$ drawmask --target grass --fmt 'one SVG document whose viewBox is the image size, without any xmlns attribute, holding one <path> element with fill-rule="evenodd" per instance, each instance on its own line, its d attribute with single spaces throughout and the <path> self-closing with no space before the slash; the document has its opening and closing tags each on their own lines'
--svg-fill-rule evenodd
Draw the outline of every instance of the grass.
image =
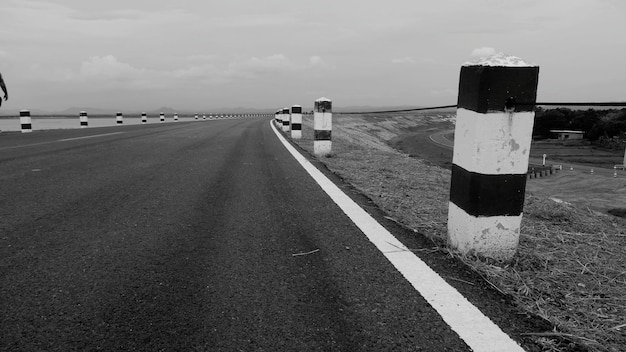
<svg viewBox="0 0 626 352">
<path fill-rule="evenodd" d="M 512 297 L 516 305 L 551 322 L 556 328 L 541 334 L 534 334 L 530 337 L 546 351 L 558 351 L 567 350 L 562 338 L 578 343 L 593 352 L 623 352 L 626 341 L 626 219 L 607 214 L 607 205 L 619 209 L 626 200 L 626 174 L 616 179 L 592 179 L 584 173 L 568 174 L 564 172 L 555 177 L 528 181 L 525 205 L 518 252 L 511 262 L 498 262 L 463 256 L 448 250 L 450 254 L 457 256 L 499 290 Z M 391 217 L 406 226 L 429 237 L 444 248 L 446 242 L 450 171 L 442 166 L 442 156 L 431 150 L 412 158 L 389 147 L 398 136 L 408 133 L 419 134 L 442 127 L 440 120 L 448 115 L 427 114 L 373 116 L 369 115 L 334 115 L 332 157 L 321 158 L 328 168 L 368 196 Z M 304 116 L 303 138 L 296 143 L 313 154 L 312 116 Z M 435 161 L 429 160 L 429 151 Z"/>
</svg>

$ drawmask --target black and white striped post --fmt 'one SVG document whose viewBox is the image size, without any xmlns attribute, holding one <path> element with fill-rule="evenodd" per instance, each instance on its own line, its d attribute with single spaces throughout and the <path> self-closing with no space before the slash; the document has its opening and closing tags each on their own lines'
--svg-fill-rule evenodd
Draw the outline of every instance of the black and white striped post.
<svg viewBox="0 0 626 352">
<path fill-rule="evenodd" d="M 194 117 L 195 120 L 198 120 L 198 114 L 196 113 Z"/>
<path fill-rule="evenodd" d="M 147 116 L 146 112 L 142 112 L 141 117 L 141 122 L 142 124 L 146 124 L 147 122 Z"/>
<path fill-rule="evenodd" d="M 293 105 L 291 109 L 291 116 L 290 120 L 291 124 L 291 139 L 302 139 L 302 107 L 299 105 Z"/>
<path fill-rule="evenodd" d="M 88 116 L 86 111 L 80 111 L 79 114 L 80 127 L 83 128 L 87 128 L 88 126 Z"/>
<path fill-rule="evenodd" d="M 282 110 L 277 110 L 275 113 L 275 118 L 274 120 L 277 127 L 279 127 L 279 125 L 282 129 L 282 117 L 281 119 Z"/>
<path fill-rule="evenodd" d="M 20 116 L 21 132 L 24 133 L 28 133 L 32 132 L 32 122 L 30 112 L 29 110 L 21 110 L 20 112 Z"/>
<path fill-rule="evenodd" d="M 325 156 L 331 154 L 331 148 L 332 116 L 332 103 L 330 99 L 325 98 L 321 98 L 316 100 L 314 104 L 314 154 L 320 156 Z"/>
<path fill-rule="evenodd" d="M 122 112 L 117 112 L 116 115 L 116 123 L 119 124 L 123 124 L 123 116 Z"/>
<path fill-rule="evenodd" d="M 179 118 L 177 113 L 175 113 L 173 117 L 174 121 L 178 121 Z"/>
<path fill-rule="evenodd" d="M 289 132 L 290 130 L 290 109 L 286 107 L 282 109 L 282 131 L 285 132 Z"/>
<path fill-rule="evenodd" d="M 203 114 L 202 119 L 205 120 L 206 120 L 206 116 L 207 115 Z"/>
<path fill-rule="evenodd" d="M 161 112 L 160 115 L 160 123 L 164 123 L 165 121 L 165 116 L 163 112 Z"/>
<path fill-rule="evenodd" d="M 536 101 L 539 67 L 527 64 L 518 58 L 499 54 L 461 66 L 455 134 L 448 220 L 448 242 L 451 247 L 463 253 L 498 259 L 509 259 L 515 254 L 519 241 L 534 116 L 534 105 Z"/>
</svg>

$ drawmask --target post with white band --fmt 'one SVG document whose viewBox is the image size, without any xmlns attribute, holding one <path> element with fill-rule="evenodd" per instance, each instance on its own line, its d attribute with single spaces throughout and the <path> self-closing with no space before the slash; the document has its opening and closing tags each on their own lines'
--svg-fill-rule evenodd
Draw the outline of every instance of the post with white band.
<svg viewBox="0 0 626 352">
<path fill-rule="evenodd" d="M 524 200 L 537 90 L 539 66 L 529 65 L 519 58 L 497 54 L 461 66 L 458 98 L 448 219 L 448 243 L 450 247 L 466 254 L 505 260 L 513 257 L 518 247 Z"/>
<path fill-rule="evenodd" d="M 32 122 L 30 112 L 29 110 L 21 110 L 20 112 L 20 116 L 21 132 L 24 133 L 28 133 L 32 132 Z"/>
<path fill-rule="evenodd" d="M 146 112 L 142 112 L 141 117 L 141 122 L 142 124 L 146 124 L 147 122 L 147 116 Z"/>
<path fill-rule="evenodd" d="M 291 126 L 291 139 L 302 139 L 302 107 L 299 105 L 293 105 L 291 109 L 291 120 L 290 118 Z"/>
<path fill-rule="evenodd" d="M 331 154 L 331 148 L 332 116 L 332 103 L 330 99 L 324 98 L 320 98 L 315 101 L 314 106 L 314 154 L 320 156 L 325 156 Z"/>
<path fill-rule="evenodd" d="M 175 120 L 173 121 L 178 121 L 179 118 L 177 113 L 174 113 L 173 119 Z"/>
<path fill-rule="evenodd" d="M 83 128 L 87 128 L 88 126 L 88 119 L 87 112 L 85 111 L 80 111 L 79 113 L 80 127 Z"/>
<path fill-rule="evenodd" d="M 123 116 L 122 112 L 117 112 L 116 115 L 116 123 L 119 124 L 123 124 Z"/>
</svg>

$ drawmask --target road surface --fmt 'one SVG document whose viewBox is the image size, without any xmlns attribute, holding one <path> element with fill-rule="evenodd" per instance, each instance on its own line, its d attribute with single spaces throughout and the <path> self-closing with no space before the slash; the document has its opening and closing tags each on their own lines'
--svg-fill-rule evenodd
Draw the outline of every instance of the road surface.
<svg viewBox="0 0 626 352">
<path fill-rule="evenodd" d="M 0 351 L 382 351 L 470 351 L 463 341 L 367 240 L 351 220 L 347 218 L 287 152 L 271 130 L 267 119 L 243 119 L 36 132 L 31 134 L 7 133 L 0 135 Z M 505 301 L 479 284 L 461 281 L 473 280 L 471 274 L 457 283 L 487 300 L 482 306 L 507 306 Z M 504 323 L 516 320 L 496 309 L 491 316 Z M 511 326 L 509 331 L 528 331 L 526 327 Z"/>
</svg>

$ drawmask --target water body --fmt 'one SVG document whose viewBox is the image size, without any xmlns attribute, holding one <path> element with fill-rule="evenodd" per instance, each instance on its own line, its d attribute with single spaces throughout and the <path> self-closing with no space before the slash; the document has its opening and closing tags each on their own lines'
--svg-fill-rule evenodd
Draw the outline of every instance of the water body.
<svg viewBox="0 0 626 352">
<path fill-rule="evenodd" d="M 41 118 L 31 117 L 32 130 L 68 129 L 81 128 L 79 118 L 75 117 Z M 117 126 L 116 117 L 112 117 L 89 117 L 87 128 Z M 14 118 L 0 118 L 0 131 L 21 131 L 21 125 L 19 116 Z M 141 124 L 141 117 L 133 116 L 133 117 L 123 117 L 123 125 L 137 125 Z M 189 121 L 194 121 L 194 117 L 179 117 L 178 121 L 174 121 L 173 116 L 166 116 L 165 123 L 171 123 Z M 147 124 L 151 124 L 160 123 L 160 116 L 149 116 Z M 202 120 L 201 115 L 198 120 Z"/>
</svg>

